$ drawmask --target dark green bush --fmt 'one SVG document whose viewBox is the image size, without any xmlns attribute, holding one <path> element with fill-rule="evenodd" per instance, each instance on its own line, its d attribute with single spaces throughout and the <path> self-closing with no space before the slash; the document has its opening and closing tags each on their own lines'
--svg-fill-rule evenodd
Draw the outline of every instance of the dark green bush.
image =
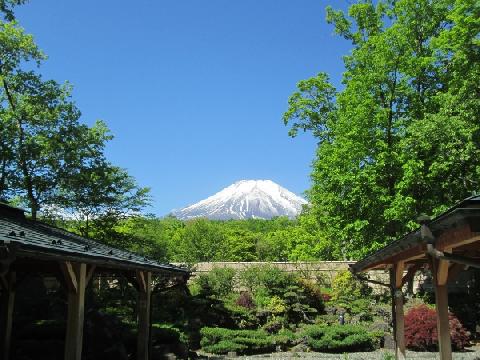
<svg viewBox="0 0 480 360">
<path fill-rule="evenodd" d="M 161 324 L 155 323 L 157 324 L 152 324 L 152 341 L 168 344 L 177 343 L 183 343 L 188 344 L 188 338 L 185 333 L 184 333 L 179 329 L 172 326 L 168 324 Z"/>
<path fill-rule="evenodd" d="M 198 289 L 199 295 L 206 296 L 211 296 L 217 298 L 221 298 L 233 292 L 235 283 L 234 284 L 234 279 L 236 274 L 235 270 L 228 268 L 215 268 L 207 273 L 201 274 L 193 280 L 193 287 Z"/>
<path fill-rule="evenodd" d="M 308 339 L 308 344 L 311 349 L 315 351 L 337 353 L 361 351 L 370 351 L 375 349 L 378 345 L 378 341 L 377 334 L 371 333 L 361 326 L 343 325 L 333 325 L 329 326 L 310 326 L 306 328 L 305 333 Z"/>
<path fill-rule="evenodd" d="M 233 351 L 244 354 L 262 353 L 274 351 L 277 345 L 285 347 L 292 341 L 293 335 L 291 332 L 284 332 L 277 335 L 271 335 L 262 330 L 233 330 L 222 328 L 203 328 L 201 331 L 201 345 L 203 350 L 210 353 L 223 354 Z"/>
<path fill-rule="evenodd" d="M 229 340 L 223 340 L 215 344 L 209 345 L 204 345 L 203 350 L 209 353 L 218 354 L 226 354 L 229 352 L 234 352 L 243 353 L 246 349 L 247 351 L 247 346 L 242 344 L 237 343 Z"/>
<path fill-rule="evenodd" d="M 238 300 L 242 298 L 236 294 L 232 294 L 228 296 L 223 300 L 224 302 L 225 309 L 229 312 L 230 316 L 235 323 L 236 327 L 242 329 L 249 329 L 256 328 L 258 324 L 256 314 L 255 306 L 253 303 L 253 308 L 250 308 L 240 305 Z"/>
<path fill-rule="evenodd" d="M 287 273 L 279 269 L 269 265 L 264 265 L 262 266 L 257 266 L 248 268 L 240 273 L 240 284 L 249 289 L 252 294 L 256 295 L 257 290 L 264 288 L 269 296 L 282 295 L 287 287 L 295 285 L 298 283 L 298 277 L 290 273 Z"/>
</svg>

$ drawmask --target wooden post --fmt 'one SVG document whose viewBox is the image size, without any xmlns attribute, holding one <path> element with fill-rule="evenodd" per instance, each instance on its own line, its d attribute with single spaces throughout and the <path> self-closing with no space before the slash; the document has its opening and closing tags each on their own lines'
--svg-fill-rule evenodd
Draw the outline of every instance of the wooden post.
<svg viewBox="0 0 480 360">
<path fill-rule="evenodd" d="M 405 262 L 401 261 L 394 265 L 395 284 L 394 289 L 395 317 L 396 322 L 395 331 L 395 341 L 396 347 L 395 351 L 396 355 L 396 359 L 401 360 L 406 359 L 405 341 L 404 328 L 404 319 L 403 298 L 402 285 L 403 283 L 404 263 Z"/>
<path fill-rule="evenodd" d="M 138 328 L 137 349 L 137 360 L 149 360 L 150 333 L 150 327 L 151 289 L 152 285 L 151 276 L 151 272 L 145 272 L 137 271 L 138 293 L 138 320 L 137 324 Z"/>
<path fill-rule="evenodd" d="M 68 287 L 68 311 L 66 335 L 65 346 L 65 359 L 72 360 L 81 360 L 82 356 L 83 333 L 84 321 L 84 308 L 87 264 L 79 264 L 66 262 L 62 264 L 62 271 L 64 274 Z"/>
<path fill-rule="evenodd" d="M 15 297 L 16 272 L 9 271 L 5 276 L 3 283 L 0 305 L 0 349 L 1 359 L 7 360 L 10 358 L 11 338 L 13 319 L 13 313 Z"/>
<path fill-rule="evenodd" d="M 447 285 L 448 277 L 448 261 L 432 259 L 432 270 L 434 283 L 437 321 L 437 329 L 439 346 L 440 358 L 442 360 L 452 360 L 452 352 L 449 323 L 448 300 L 448 289 Z"/>
</svg>

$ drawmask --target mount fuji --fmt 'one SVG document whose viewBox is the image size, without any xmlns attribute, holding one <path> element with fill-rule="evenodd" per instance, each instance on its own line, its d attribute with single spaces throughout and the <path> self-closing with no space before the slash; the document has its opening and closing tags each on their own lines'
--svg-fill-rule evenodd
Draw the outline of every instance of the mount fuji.
<svg viewBox="0 0 480 360">
<path fill-rule="evenodd" d="M 219 192 L 195 204 L 191 205 L 179 210 L 173 210 L 171 214 L 182 220 L 186 220 L 199 217 L 208 218 L 214 220 L 243 219 L 253 218 L 270 219 L 277 216 L 286 216 L 290 218 L 296 217 L 301 211 L 303 205 L 307 204 L 306 200 L 298 196 L 270 180 L 241 180 L 225 188 Z"/>
</svg>

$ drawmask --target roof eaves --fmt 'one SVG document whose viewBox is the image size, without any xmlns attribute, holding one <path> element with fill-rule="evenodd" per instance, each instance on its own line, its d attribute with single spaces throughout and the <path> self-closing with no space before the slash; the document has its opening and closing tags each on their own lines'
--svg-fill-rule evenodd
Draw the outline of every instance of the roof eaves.
<svg viewBox="0 0 480 360">
<path fill-rule="evenodd" d="M 395 253 L 405 251 L 410 249 L 417 245 L 427 243 L 420 238 L 420 231 L 417 229 L 396 240 L 363 259 L 352 265 L 351 268 L 354 272 L 360 272 L 364 270 L 369 266 L 373 264 L 387 259 Z M 480 196 L 474 196 L 466 199 L 429 222 L 428 224 L 433 233 L 437 233 L 453 225 L 462 221 L 469 216 L 480 217 L 480 207 L 475 206 L 480 205 Z M 472 200 L 475 207 L 459 207 L 471 204 Z"/>
</svg>

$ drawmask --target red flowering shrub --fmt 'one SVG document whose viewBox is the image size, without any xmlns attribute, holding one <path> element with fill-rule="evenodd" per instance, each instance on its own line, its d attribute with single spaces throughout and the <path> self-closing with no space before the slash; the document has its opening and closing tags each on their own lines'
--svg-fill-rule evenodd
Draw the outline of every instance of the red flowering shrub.
<svg viewBox="0 0 480 360">
<path fill-rule="evenodd" d="M 327 302 L 331 300 L 331 295 L 330 295 L 326 293 L 322 293 L 322 300 L 325 302 Z"/>
<path fill-rule="evenodd" d="M 405 339 L 407 348 L 419 351 L 434 351 L 438 349 L 438 341 L 437 328 L 436 311 L 424 305 L 420 305 L 411 309 L 405 316 Z M 467 331 L 456 317 L 450 313 L 449 316 L 450 332 L 452 344 L 452 348 L 456 350 L 460 350 L 467 346 L 469 342 L 470 333 Z"/>
</svg>

